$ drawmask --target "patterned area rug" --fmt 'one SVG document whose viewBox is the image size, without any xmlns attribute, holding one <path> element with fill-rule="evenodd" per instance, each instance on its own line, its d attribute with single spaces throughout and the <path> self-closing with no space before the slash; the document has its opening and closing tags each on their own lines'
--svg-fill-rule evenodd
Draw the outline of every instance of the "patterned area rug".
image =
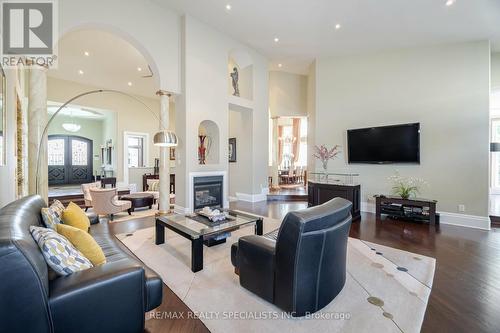
<svg viewBox="0 0 500 333">
<path fill-rule="evenodd" d="M 163 280 L 204 323 L 211 332 L 393 332 L 419 332 L 421 327 L 432 285 L 435 267 L 435 259 L 351 238 L 348 242 L 347 279 L 345 286 L 338 296 L 325 308 L 309 317 L 297 318 L 289 318 L 278 308 L 241 287 L 230 261 L 230 247 L 239 237 L 253 233 L 253 228 L 245 228 L 233 233 L 226 243 L 209 248 L 204 246 L 204 269 L 196 273 L 191 272 L 190 267 L 191 250 L 189 241 L 167 229 L 166 236 L 166 243 L 159 246 L 154 244 L 154 228 L 140 229 L 132 234 L 123 234 L 116 236 L 147 265 L 157 272 Z M 280 221 L 265 218 L 263 231 L 268 232 L 279 227 Z M 159 314 L 164 317 L 174 314 Z"/>
</svg>

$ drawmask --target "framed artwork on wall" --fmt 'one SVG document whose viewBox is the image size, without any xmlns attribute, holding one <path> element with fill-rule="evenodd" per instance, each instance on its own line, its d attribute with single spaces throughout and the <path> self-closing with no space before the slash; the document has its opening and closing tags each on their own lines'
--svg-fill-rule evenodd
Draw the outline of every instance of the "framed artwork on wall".
<svg viewBox="0 0 500 333">
<path fill-rule="evenodd" d="M 229 138 L 229 148 L 228 150 L 229 162 L 235 162 L 237 161 L 236 148 L 236 138 Z"/>
<path fill-rule="evenodd" d="M 169 158 L 171 161 L 174 160 L 175 160 L 175 148 L 170 147 Z"/>
</svg>

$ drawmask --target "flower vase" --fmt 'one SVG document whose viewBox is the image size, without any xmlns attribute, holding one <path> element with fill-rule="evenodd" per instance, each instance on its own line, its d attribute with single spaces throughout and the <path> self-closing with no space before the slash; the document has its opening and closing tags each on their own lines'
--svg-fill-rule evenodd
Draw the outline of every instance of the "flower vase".
<svg viewBox="0 0 500 333">
<path fill-rule="evenodd" d="M 206 164 L 206 147 L 204 146 L 205 140 L 207 137 L 204 135 L 199 135 L 199 139 L 200 143 L 198 150 L 199 160 L 199 164 L 203 165 Z"/>
<path fill-rule="evenodd" d="M 324 160 L 323 162 L 322 160 L 322 164 L 324 176 L 324 180 L 327 181 L 328 179 L 328 160 Z"/>
</svg>

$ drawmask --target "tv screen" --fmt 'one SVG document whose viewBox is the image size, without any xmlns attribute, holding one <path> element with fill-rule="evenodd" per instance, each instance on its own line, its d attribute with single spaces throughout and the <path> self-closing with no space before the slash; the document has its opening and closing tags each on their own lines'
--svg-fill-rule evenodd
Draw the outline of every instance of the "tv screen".
<svg viewBox="0 0 500 333">
<path fill-rule="evenodd" d="M 350 164 L 357 163 L 384 164 L 397 163 L 409 163 L 420 164 L 420 123 L 407 124 L 347 130 L 348 160 Z"/>
</svg>

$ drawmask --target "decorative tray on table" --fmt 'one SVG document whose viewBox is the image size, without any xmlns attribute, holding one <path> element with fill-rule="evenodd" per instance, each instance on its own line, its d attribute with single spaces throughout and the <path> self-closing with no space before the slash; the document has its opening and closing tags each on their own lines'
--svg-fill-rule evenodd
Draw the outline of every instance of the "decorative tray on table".
<svg viewBox="0 0 500 333">
<path fill-rule="evenodd" d="M 228 220 L 232 220 L 232 219 L 228 214 L 227 212 L 221 211 L 217 209 L 213 210 L 207 207 L 204 208 L 196 213 L 208 219 L 212 222 L 218 222 Z"/>
</svg>

